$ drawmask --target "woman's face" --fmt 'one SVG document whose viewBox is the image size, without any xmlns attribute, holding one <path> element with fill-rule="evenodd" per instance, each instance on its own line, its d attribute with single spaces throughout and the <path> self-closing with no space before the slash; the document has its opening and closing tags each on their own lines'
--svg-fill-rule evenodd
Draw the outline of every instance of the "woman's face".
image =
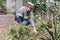
<svg viewBox="0 0 60 40">
<path fill-rule="evenodd" d="M 30 5 L 26 7 L 26 11 L 31 11 L 33 7 Z"/>
</svg>

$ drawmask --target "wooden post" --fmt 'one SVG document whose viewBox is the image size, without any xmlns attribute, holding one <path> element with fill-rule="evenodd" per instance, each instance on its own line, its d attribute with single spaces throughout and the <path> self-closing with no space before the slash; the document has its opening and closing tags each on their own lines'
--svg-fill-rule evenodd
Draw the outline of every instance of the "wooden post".
<svg viewBox="0 0 60 40">
<path fill-rule="evenodd" d="M 12 0 L 6 0 L 6 6 L 9 12 L 6 13 L 12 13 Z"/>
<path fill-rule="evenodd" d="M 23 0 L 16 0 L 16 13 L 21 6 L 22 8 L 23 2 Z"/>
</svg>

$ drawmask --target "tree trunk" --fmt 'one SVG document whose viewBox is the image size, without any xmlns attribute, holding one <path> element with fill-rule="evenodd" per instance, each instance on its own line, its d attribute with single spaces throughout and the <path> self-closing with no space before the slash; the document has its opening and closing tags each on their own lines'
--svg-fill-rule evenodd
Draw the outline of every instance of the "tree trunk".
<svg viewBox="0 0 60 40">
<path fill-rule="evenodd" d="M 23 0 L 16 0 L 16 13 L 21 6 L 22 8 L 23 2 Z"/>
<path fill-rule="evenodd" d="M 6 0 L 6 6 L 9 11 L 8 13 L 12 13 L 12 0 Z"/>
</svg>

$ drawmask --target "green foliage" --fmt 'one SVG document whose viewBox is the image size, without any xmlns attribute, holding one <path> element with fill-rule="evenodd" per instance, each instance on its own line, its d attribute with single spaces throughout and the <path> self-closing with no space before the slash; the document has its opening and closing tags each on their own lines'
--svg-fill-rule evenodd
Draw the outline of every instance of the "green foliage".
<svg viewBox="0 0 60 40">
<path fill-rule="evenodd" d="M 37 3 L 37 1 L 37 0 L 36 1 L 36 2 L 35 2 L 31 2 L 35 4 L 34 11 L 35 12 L 39 11 L 40 13 L 43 9 L 43 11 L 46 11 L 46 1 L 42 0 L 39 0 L 39 3 Z"/>
<path fill-rule="evenodd" d="M 26 36 L 24 35 L 29 36 L 30 30 L 27 28 L 23 26 L 17 27 L 13 26 L 9 29 L 11 30 L 9 31 L 7 40 L 11 40 L 9 39 L 13 40 L 16 39 L 17 40 L 21 40 L 19 39 L 23 40 L 28 38 L 23 38 Z"/>
<path fill-rule="evenodd" d="M 3 11 L 4 9 L 5 14 L 6 12 L 6 0 L 0 0 L 0 6 Z"/>
<path fill-rule="evenodd" d="M 10 28 L 9 34 L 13 35 L 12 36 L 16 34 L 17 34 L 17 32 L 16 27 L 11 27 L 13 28 Z"/>
<path fill-rule="evenodd" d="M 11 28 L 10 29 L 7 37 L 6 40 L 37 40 L 37 38 L 35 34 L 32 32 L 34 31 L 29 28 L 31 27 L 20 25 L 19 27 L 11 26 Z M 38 29 L 39 28 L 41 27 L 37 27 L 37 31 Z M 38 39 L 40 39 L 39 37 Z M 40 33 L 40 30 L 39 31 Z"/>
<path fill-rule="evenodd" d="M 36 40 L 32 37 L 27 40 Z"/>
<path fill-rule="evenodd" d="M 5 2 L 7 1 L 5 0 L 0 0 L 0 7 L 4 6 Z"/>
<path fill-rule="evenodd" d="M 21 25 L 18 29 L 19 36 L 20 35 L 28 35 L 30 31 L 28 31 L 30 30 L 24 27 L 21 27 Z"/>
<path fill-rule="evenodd" d="M 50 40 L 59 40 L 59 37 L 57 36 L 58 34 L 60 35 L 59 33 L 57 33 L 58 30 L 56 31 L 56 27 L 54 26 L 54 29 L 52 29 L 53 31 L 50 31 L 49 28 L 46 27 L 45 24 L 42 24 L 41 27 L 45 28 L 47 30 L 48 34 L 50 34 L 48 35 L 49 36 L 49 35 L 52 36 L 49 38 Z M 46 37 L 47 35 L 45 36 Z M 46 31 L 45 31 L 46 32 Z M 54 32 L 53 32 L 54 31 Z"/>
<path fill-rule="evenodd" d="M 53 0 L 56 1 L 60 1 L 60 0 Z"/>
</svg>

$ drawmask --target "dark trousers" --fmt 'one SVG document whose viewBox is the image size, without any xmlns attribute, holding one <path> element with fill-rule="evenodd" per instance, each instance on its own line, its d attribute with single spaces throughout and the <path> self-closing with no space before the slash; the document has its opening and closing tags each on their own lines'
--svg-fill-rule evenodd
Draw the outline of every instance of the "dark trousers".
<svg viewBox="0 0 60 40">
<path fill-rule="evenodd" d="M 23 17 L 19 16 L 15 16 L 15 20 L 20 24 L 29 25 L 30 23 L 27 19 L 23 19 Z"/>
</svg>

